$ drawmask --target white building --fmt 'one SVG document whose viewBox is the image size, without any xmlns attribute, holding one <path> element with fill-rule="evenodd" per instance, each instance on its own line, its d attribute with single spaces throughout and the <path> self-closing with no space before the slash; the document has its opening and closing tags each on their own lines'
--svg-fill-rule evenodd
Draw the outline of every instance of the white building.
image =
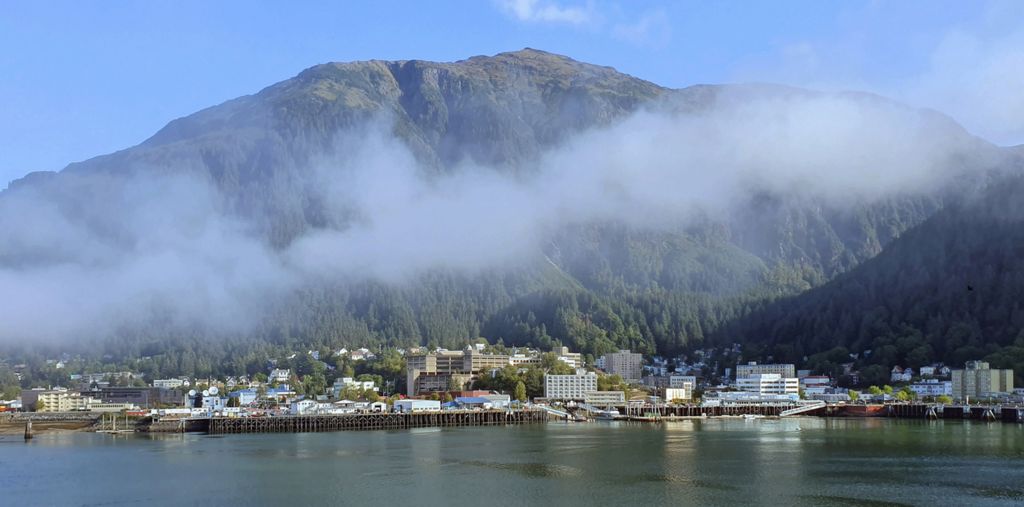
<svg viewBox="0 0 1024 507">
<path fill-rule="evenodd" d="M 160 388 L 173 389 L 182 387 L 185 385 L 185 381 L 181 379 L 174 378 L 170 379 L 157 379 L 152 382 L 153 387 Z"/>
<path fill-rule="evenodd" d="M 799 380 L 794 377 L 790 378 L 784 377 L 777 373 L 761 373 L 742 376 L 737 379 L 737 387 L 740 391 L 762 395 L 799 395 Z"/>
<path fill-rule="evenodd" d="M 486 394 L 479 397 L 486 399 L 490 401 L 493 408 L 497 409 L 501 409 L 508 408 L 511 402 L 511 396 L 506 394 Z"/>
<path fill-rule="evenodd" d="M 275 381 L 279 383 L 288 382 L 291 374 L 290 369 L 282 369 L 276 368 L 271 371 L 269 378 L 270 381 Z"/>
<path fill-rule="evenodd" d="M 679 388 L 668 388 L 664 390 L 664 401 L 671 402 L 678 400 L 685 401 L 691 399 L 692 395 L 692 390 L 685 387 Z"/>
<path fill-rule="evenodd" d="M 744 365 L 737 364 L 736 369 L 736 378 L 744 377 L 761 374 L 777 374 L 784 378 L 797 378 L 795 367 L 793 364 L 759 364 L 756 362 L 749 362 Z"/>
<path fill-rule="evenodd" d="M 799 383 L 800 387 L 803 391 L 805 397 L 811 399 L 816 399 L 814 397 L 828 393 L 831 387 L 831 379 L 827 376 L 807 376 L 799 378 Z"/>
<path fill-rule="evenodd" d="M 911 382 L 913 375 L 913 368 L 908 368 L 904 369 L 897 365 L 891 370 L 890 381 L 894 383 L 905 382 Z"/>
<path fill-rule="evenodd" d="M 614 375 L 618 375 L 625 380 L 639 380 L 642 375 L 642 354 L 638 353 L 634 353 L 628 350 L 621 350 L 615 353 L 605 354 L 603 357 L 604 370 L 608 373 Z"/>
<path fill-rule="evenodd" d="M 919 397 L 953 396 L 953 386 L 951 381 L 941 381 L 937 379 L 927 379 L 923 381 L 914 383 L 909 386 L 910 390 L 914 392 Z"/>
<path fill-rule="evenodd" d="M 441 408 L 440 401 L 436 400 L 406 399 L 401 400 L 397 400 L 394 402 L 393 409 L 396 412 L 409 413 L 413 412 L 434 411 L 440 411 Z"/>
<path fill-rule="evenodd" d="M 340 393 L 346 389 L 354 389 L 361 392 L 367 390 L 378 391 L 379 388 L 376 386 L 375 382 L 371 380 L 365 381 L 357 381 L 350 377 L 344 377 L 336 380 L 333 385 L 333 393 L 336 398 L 340 396 Z"/>
<path fill-rule="evenodd" d="M 715 397 L 706 398 L 702 404 L 705 406 L 713 406 L 717 404 L 726 404 L 730 403 L 735 404 L 762 403 L 785 403 L 798 401 L 799 397 L 798 393 L 786 394 L 760 394 L 753 392 L 737 391 L 735 392 L 719 392 Z"/>
<path fill-rule="evenodd" d="M 309 399 L 302 400 L 291 403 L 290 409 L 290 413 L 294 415 L 310 415 L 317 414 L 318 404 L 315 400 Z"/>
<path fill-rule="evenodd" d="M 593 372 L 582 373 L 581 369 L 574 375 L 545 375 L 545 398 L 560 400 L 585 400 L 585 393 L 592 391 L 597 391 L 597 375 Z"/>
</svg>

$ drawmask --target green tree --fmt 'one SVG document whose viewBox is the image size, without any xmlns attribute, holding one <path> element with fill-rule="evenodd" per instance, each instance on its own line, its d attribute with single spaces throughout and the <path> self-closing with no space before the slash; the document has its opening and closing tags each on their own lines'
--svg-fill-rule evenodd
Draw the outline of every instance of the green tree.
<svg viewBox="0 0 1024 507">
<path fill-rule="evenodd" d="M 936 397 L 936 402 L 944 405 L 951 404 L 953 403 L 953 399 L 950 396 L 946 395 L 941 395 Z"/>
<path fill-rule="evenodd" d="M 453 375 L 448 378 L 447 390 L 451 392 L 457 392 L 462 391 L 463 387 L 461 383 L 458 378 Z"/>
<path fill-rule="evenodd" d="M 852 389 L 848 391 L 848 395 L 852 401 L 856 402 L 859 398 L 859 392 Z"/>
<path fill-rule="evenodd" d="M 875 385 L 871 385 L 868 390 L 869 393 L 874 396 L 878 396 L 883 394 L 884 392 L 882 389 Z"/>
<path fill-rule="evenodd" d="M 518 381 L 515 386 L 514 397 L 517 400 L 521 402 L 527 402 L 527 397 L 526 386 L 523 381 Z"/>
</svg>

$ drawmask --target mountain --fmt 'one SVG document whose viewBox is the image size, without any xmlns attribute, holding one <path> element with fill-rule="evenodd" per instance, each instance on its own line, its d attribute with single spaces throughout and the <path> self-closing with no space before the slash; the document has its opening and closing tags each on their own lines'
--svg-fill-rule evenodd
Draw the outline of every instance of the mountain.
<svg viewBox="0 0 1024 507">
<path fill-rule="evenodd" d="M 891 365 L 917 366 L 939 360 L 955 366 L 983 356 L 997 367 L 1011 368 L 1024 375 L 1024 261 L 1024 205 L 1020 198 L 1024 183 L 1019 170 L 996 177 L 982 189 L 963 193 L 919 226 L 911 228 L 877 255 L 822 286 L 788 298 L 775 301 L 724 327 L 719 338 L 752 344 L 753 349 L 781 360 L 803 362 L 811 354 L 810 361 L 827 370 L 840 371 L 837 362 L 847 362 L 847 352 L 858 354 L 872 383 L 884 383 Z"/>
<path fill-rule="evenodd" d="M 988 186 L 980 175 L 1020 156 L 975 138 L 940 113 L 916 110 L 864 93 L 830 94 L 773 85 L 704 85 L 672 90 L 613 70 L 533 49 L 455 62 L 381 61 L 319 64 L 288 80 L 171 122 L 140 145 L 71 165 L 59 173 L 32 173 L 0 193 L 0 277 L 3 287 L 33 295 L 2 316 L 12 322 L 26 316 L 73 315 L 78 318 L 54 329 L 56 351 L 68 346 L 68 334 L 85 350 L 118 358 L 149 358 L 137 367 L 157 373 L 216 374 L 258 370 L 279 351 L 304 347 L 441 345 L 454 348 L 481 335 L 505 343 L 548 347 L 561 342 L 593 356 L 618 347 L 673 355 L 726 338 L 722 329 L 741 329 L 745 342 L 758 343 L 755 330 L 768 327 L 790 296 L 829 289 L 903 241 L 904 234 L 930 223 L 963 193 Z M 509 230 L 510 240 L 485 236 L 493 244 L 438 267 L 415 269 L 400 282 L 351 269 L 336 277 L 326 268 L 364 231 L 395 211 L 390 201 L 415 200 L 440 188 L 438 206 L 449 204 L 453 182 L 487 208 L 510 211 L 496 220 L 497 229 L 543 205 L 535 245 Z M 370 255 L 344 261 L 345 267 L 408 249 L 399 266 L 431 253 L 422 243 L 448 230 L 412 212 L 411 244 L 374 239 Z M 392 169 L 414 164 L 416 188 L 365 202 L 363 189 L 404 185 Z M 485 199 L 495 184 L 519 197 L 524 188 L 545 197 L 515 205 Z M 792 339 L 793 354 L 810 354 L 832 347 L 824 335 L 815 341 Z M 304 265 L 301 282 L 280 267 L 310 251 L 319 256 Z M 11 326 L 0 340 L 17 349 L 34 326 Z M 351 169 L 365 157 L 407 150 L 412 161 L 396 158 Z M 397 141 L 367 150 L 362 134 L 375 130 Z M 499 263 L 474 262 L 508 248 L 516 253 Z M 237 315 L 249 325 L 219 327 L 209 322 Z M 790 342 L 784 333 L 764 336 L 777 346 Z M 668 171 L 685 160 L 685 179 Z M 62 291 L 84 294 L 58 305 Z M 914 178 L 893 179 L 905 164 Z M 100 321 L 105 325 L 95 333 L 85 325 Z M 456 220 L 474 223 L 460 208 Z M 851 348 L 864 343 L 835 338 Z M 341 235 L 343 242 L 315 242 Z M 591 200 L 574 204 L 578 192 Z"/>
</svg>

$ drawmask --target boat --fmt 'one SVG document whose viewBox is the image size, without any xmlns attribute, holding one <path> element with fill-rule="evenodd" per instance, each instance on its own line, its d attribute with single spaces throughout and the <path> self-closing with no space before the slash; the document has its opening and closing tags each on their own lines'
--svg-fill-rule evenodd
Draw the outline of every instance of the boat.
<svg viewBox="0 0 1024 507">
<path fill-rule="evenodd" d="M 754 414 L 744 414 L 743 417 L 746 420 L 761 419 L 765 417 L 764 415 Z"/>
<path fill-rule="evenodd" d="M 621 418 L 623 416 L 616 410 L 598 410 L 596 411 L 591 411 L 591 414 L 594 419 L 603 420 L 613 420 Z"/>
</svg>

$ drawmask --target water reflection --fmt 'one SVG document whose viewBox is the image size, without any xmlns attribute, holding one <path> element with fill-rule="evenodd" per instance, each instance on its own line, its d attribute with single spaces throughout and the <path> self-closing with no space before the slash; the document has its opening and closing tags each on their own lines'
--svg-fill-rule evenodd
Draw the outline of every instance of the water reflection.
<svg viewBox="0 0 1024 507">
<path fill-rule="evenodd" d="M 525 502 L 568 505 L 667 503 L 689 505 L 748 503 L 799 505 L 951 504 L 1014 505 L 1024 501 L 1021 426 L 954 421 L 919 422 L 878 419 L 797 419 L 777 420 L 704 419 L 658 424 L 621 423 L 556 424 L 503 428 L 458 428 L 306 434 L 235 435 L 219 438 L 197 435 L 170 435 L 121 438 L 85 433 L 44 434 L 27 444 L 0 446 L 0 483 L 7 505 L 125 503 L 154 505 L 248 503 L 375 503 L 384 498 L 417 498 L 421 503 L 516 504 Z"/>
</svg>

